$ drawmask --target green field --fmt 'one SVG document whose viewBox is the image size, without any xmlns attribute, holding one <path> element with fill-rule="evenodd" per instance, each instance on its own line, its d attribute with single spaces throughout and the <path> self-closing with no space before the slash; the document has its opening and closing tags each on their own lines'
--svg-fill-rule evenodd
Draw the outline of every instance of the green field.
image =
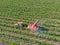
<svg viewBox="0 0 60 45">
<path fill-rule="evenodd" d="M 60 45 L 60 0 L 0 0 L 0 42 L 1 42 L 7 45 Z M 26 23 L 29 22 L 35 22 L 33 21 L 37 19 L 39 19 L 39 25 L 45 27 L 46 27 L 50 30 L 48 32 L 44 32 L 44 34 L 34 34 L 29 32 L 25 30 L 23 31 L 24 30 L 19 30 L 14 27 L 14 24 L 20 21 L 22 21 Z"/>
</svg>

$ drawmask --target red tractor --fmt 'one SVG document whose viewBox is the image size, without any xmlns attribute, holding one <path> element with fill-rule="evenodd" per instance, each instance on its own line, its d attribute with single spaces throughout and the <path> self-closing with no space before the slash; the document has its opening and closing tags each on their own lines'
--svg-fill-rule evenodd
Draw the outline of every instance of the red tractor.
<svg viewBox="0 0 60 45">
<path fill-rule="evenodd" d="M 19 28 L 21 30 L 25 29 L 24 28 L 32 30 L 33 33 L 35 30 L 38 30 L 38 26 L 37 25 L 39 21 L 37 19 L 33 24 L 31 23 L 32 24 L 27 24 L 23 22 L 19 22 L 16 24 L 15 25 L 17 29 Z"/>
<path fill-rule="evenodd" d="M 17 29 L 23 30 L 28 29 L 32 32 L 35 33 L 33 32 L 42 33 L 43 30 L 49 30 L 47 28 L 41 27 L 37 25 L 39 21 L 40 20 L 37 20 L 33 23 L 28 24 L 23 22 L 19 22 L 16 24 L 15 25 Z"/>
</svg>

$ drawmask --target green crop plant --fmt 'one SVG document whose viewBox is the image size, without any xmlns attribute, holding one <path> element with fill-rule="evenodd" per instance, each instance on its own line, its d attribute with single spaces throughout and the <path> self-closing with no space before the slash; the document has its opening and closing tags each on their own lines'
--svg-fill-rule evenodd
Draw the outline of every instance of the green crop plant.
<svg viewBox="0 0 60 45">
<path fill-rule="evenodd" d="M 2 38 L 0 38 L 0 42 L 2 42 L 2 44 L 6 43 L 4 44 L 16 45 L 20 45 L 20 43 L 14 41 L 10 41 Z"/>
<path fill-rule="evenodd" d="M 0 33 L 1 36 L 7 37 L 11 38 L 10 37 L 14 39 L 20 39 L 28 42 L 35 43 L 39 45 L 52 45 L 54 44 L 49 44 L 46 42 L 43 43 L 42 41 L 38 41 L 33 39 L 26 38 L 21 36 L 16 36 L 8 34 Z"/>
</svg>

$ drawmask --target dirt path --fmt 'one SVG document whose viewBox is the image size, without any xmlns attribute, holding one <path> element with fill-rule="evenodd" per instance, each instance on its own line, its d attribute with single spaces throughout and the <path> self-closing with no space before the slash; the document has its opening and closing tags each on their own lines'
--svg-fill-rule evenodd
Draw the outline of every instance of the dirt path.
<svg viewBox="0 0 60 45">
<path fill-rule="evenodd" d="M 3 45 L 2 41 L 1 43 L 0 41 L 0 45 Z"/>
<path fill-rule="evenodd" d="M 60 42 L 50 41 L 46 39 L 38 38 L 25 35 L 13 33 L 14 32 L 4 32 L 6 31 L 2 32 L 3 33 L 9 34 L 17 36 L 21 36 L 26 38 L 35 39 L 33 40 L 38 40 L 50 43 L 51 44 L 60 45 Z"/>
</svg>

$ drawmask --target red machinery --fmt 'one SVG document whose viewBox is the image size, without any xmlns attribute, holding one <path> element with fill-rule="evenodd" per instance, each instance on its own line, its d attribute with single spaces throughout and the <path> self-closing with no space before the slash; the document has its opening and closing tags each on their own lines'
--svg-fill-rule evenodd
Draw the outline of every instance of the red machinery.
<svg viewBox="0 0 60 45">
<path fill-rule="evenodd" d="M 16 24 L 14 25 L 20 27 L 20 28 L 24 28 L 23 24 L 24 25 L 25 25 L 26 28 L 32 30 L 33 33 L 35 30 L 38 30 L 38 25 L 37 25 L 39 21 L 37 19 L 33 24 L 27 25 L 29 24 L 25 24 L 23 22 L 19 22 Z"/>
<path fill-rule="evenodd" d="M 28 28 L 34 32 L 36 30 L 38 30 L 38 25 L 37 25 L 39 21 L 37 19 L 33 24 L 29 25 L 28 24 Z"/>
</svg>

